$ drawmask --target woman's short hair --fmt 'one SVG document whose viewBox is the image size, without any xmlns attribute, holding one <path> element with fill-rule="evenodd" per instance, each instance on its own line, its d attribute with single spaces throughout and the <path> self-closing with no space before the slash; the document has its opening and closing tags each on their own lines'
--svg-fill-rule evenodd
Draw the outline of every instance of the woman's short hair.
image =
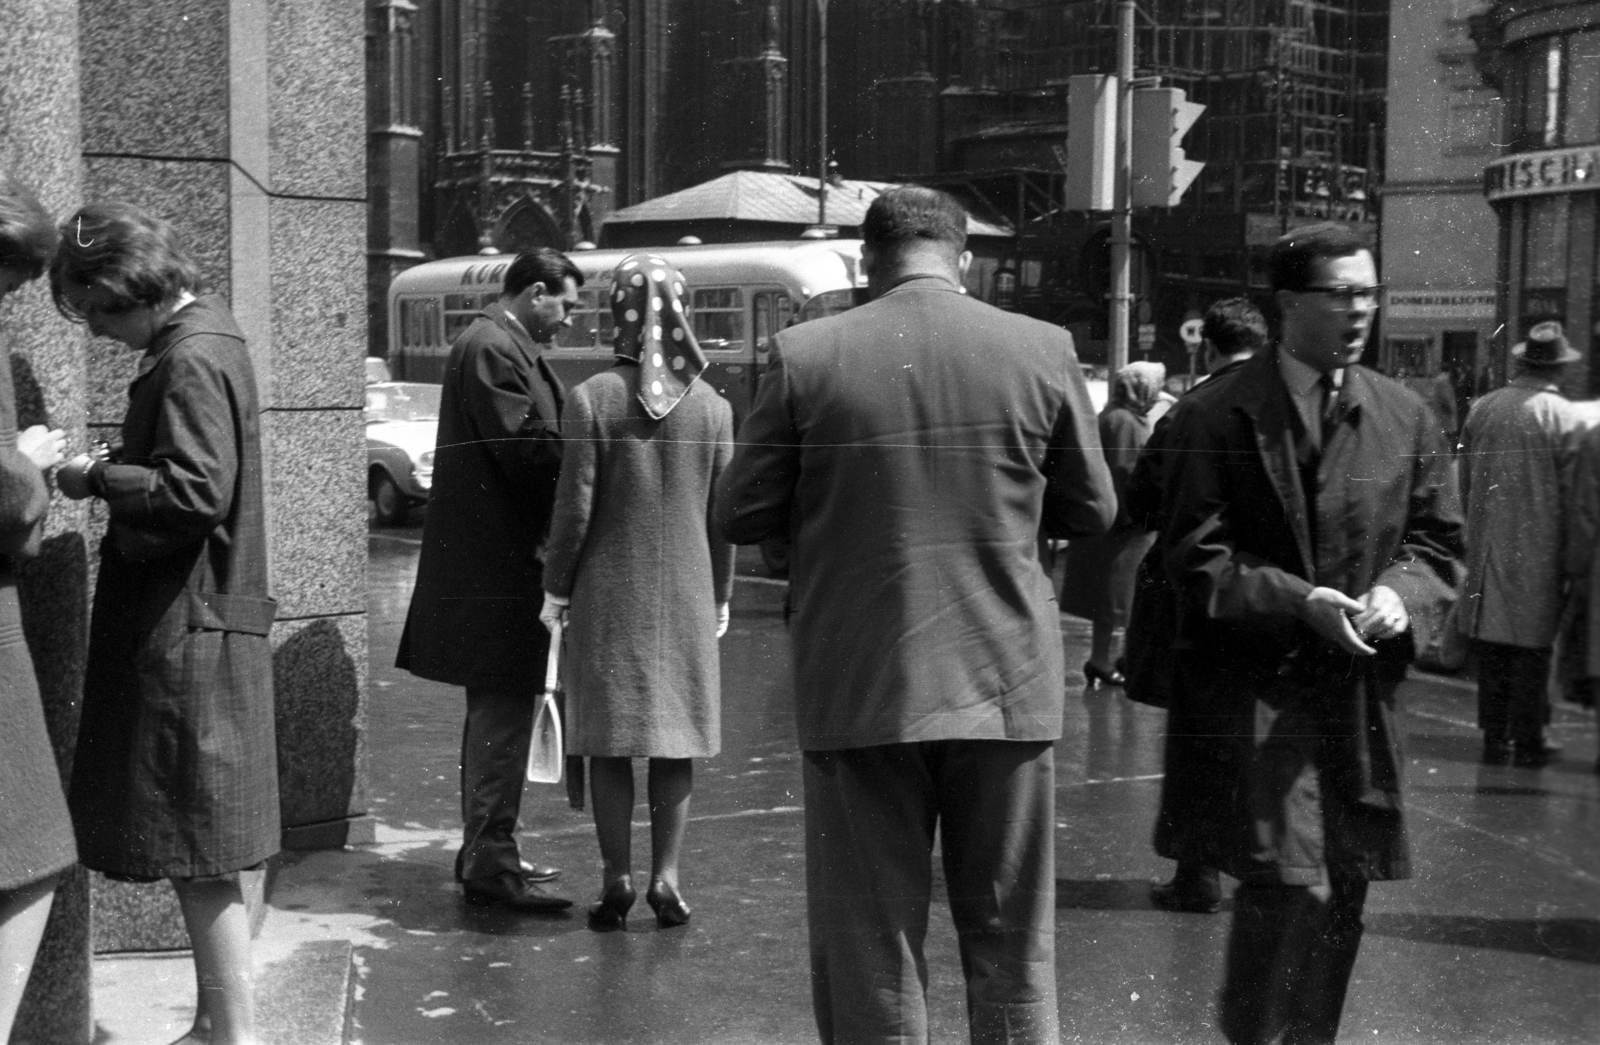
<svg viewBox="0 0 1600 1045">
<path fill-rule="evenodd" d="M 502 293 L 507 296 L 515 296 L 535 283 L 542 283 L 546 292 L 559 296 L 563 291 L 564 278 L 572 278 L 576 286 L 582 287 L 585 280 L 584 275 L 566 255 L 547 247 L 538 247 L 518 254 L 506 272 Z"/>
<path fill-rule="evenodd" d="M 1108 405 L 1125 407 L 1144 415 L 1152 408 L 1161 394 L 1167 370 L 1163 364 L 1151 361 L 1140 361 L 1128 364 L 1113 375 Z"/>
<path fill-rule="evenodd" d="M 51 291 L 59 311 L 72 320 L 82 319 L 64 299 L 67 284 L 101 288 L 111 296 L 110 311 L 125 311 L 158 305 L 186 291 L 198 291 L 201 286 L 197 267 L 179 245 L 175 231 L 169 222 L 130 203 L 111 202 L 86 205 L 60 226 L 60 246 L 50 269 Z"/>
<path fill-rule="evenodd" d="M 20 271 L 29 279 L 38 278 L 49 264 L 56 251 L 58 236 L 53 219 L 30 189 L 10 175 L 0 175 L 0 268 Z"/>
<path fill-rule="evenodd" d="M 1311 286 L 1316 262 L 1321 259 L 1346 257 L 1370 249 L 1361 237 L 1346 226 L 1331 222 L 1320 222 L 1295 229 L 1279 238 L 1273 245 L 1270 258 L 1270 284 L 1272 290 L 1304 291 Z"/>
</svg>

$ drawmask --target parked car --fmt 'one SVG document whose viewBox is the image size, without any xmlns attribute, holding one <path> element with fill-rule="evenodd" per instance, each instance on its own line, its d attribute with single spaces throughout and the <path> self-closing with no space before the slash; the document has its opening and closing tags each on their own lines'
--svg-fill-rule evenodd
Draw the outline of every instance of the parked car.
<svg viewBox="0 0 1600 1045">
<path fill-rule="evenodd" d="M 365 383 L 368 385 L 388 382 L 393 379 L 387 362 L 383 357 L 367 356 L 365 360 Z"/>
<path fill-rule="evenodd" d="M 379 525 L 396 525 L 409 508 L 426 502 L 430 494 L 440 406 L 441 385 L 407 382 L 383 382 L 367 385 L 365 410 L 368 453 L 368 490 Z"/>
</svg>

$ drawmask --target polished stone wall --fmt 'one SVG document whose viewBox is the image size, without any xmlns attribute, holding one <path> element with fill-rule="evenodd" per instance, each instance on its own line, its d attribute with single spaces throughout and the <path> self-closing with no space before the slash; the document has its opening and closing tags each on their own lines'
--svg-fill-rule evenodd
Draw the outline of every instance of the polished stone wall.
<svg viewBox="0 0 1600 1045">
<path fill-rule="evenodd" d="M 119 198 L 150 208 L 174 222 L 212 290 L 226 294 L 247 336 L 262 396 L 271 586 L 280 608 L 273 637 L 286 846 L 337 845 L 370 837 L 365 791 L 365 513 L 362 360 L 366 350 L 363 5 L 345 0 L 95 0 L 0 0 L 0 162 L 31 181 L 54 211 L 64 214 L 86 200 Z M 63 886 L 13 1042 L 87 1043 L 92 1037 L 88 983 L 91 904 L 98 949 L 181 947 L 184 938 L 169 887 L 94 882 L 80 871 Z M 74 449 L 119 425 L 135 359 L 116 345 L 91 339 L 59 317 L 37 285 L 0 307 L 0 338 L 12 352 L 22 425 L 44 420 L 67 429 Z M 25 613 L 52 730 L 67 772 L 81 687 L 87 611 L 101 512 L 56 499 L 44 556 L 25 577 Z"/>
</svg>

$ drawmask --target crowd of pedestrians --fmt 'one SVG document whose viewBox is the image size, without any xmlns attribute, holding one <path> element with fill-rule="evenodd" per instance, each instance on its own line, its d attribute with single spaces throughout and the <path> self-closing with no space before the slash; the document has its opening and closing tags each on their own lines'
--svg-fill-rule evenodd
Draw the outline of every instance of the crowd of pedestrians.
<svg viewBox="0 0 1600 1045">
<path fill-rule="evenodd" d="M 938 850 L 959 942 L 973 1042 L 1058 1043 L 1054 771 L 1068 677 L 1058 615 L 1076 612 L 1094 626 L 1086 680 L 1168 710 L 1168 742 L 1155 846 L 1178 866 L 1152 896 L 1174 910 L 1219 910 L 1222 872 L 1238 881 L 1217 1022 L 1230 1042 L 1333 1042 L 1358 956 L 1369 884 L 1410 875 L 1397 692 L 1416 651 L 1456 638 L 1476 651 L 1485 759 L 1538 768 L 1555 753 L 1544 731 L 1552 677 L 1592 704 L 1600 673 L 1600 429 L 1584 434 L 1557 381 L 1576 356 L 1555 324 L 1535 325 L 1512 352 L 1519 376 L 1471 406 L 1454 454 L 1435 411 L 1399 383 L 1359 364 L 1384 295 L 1371 250 L 1342 225 L 1306 225 L 1277 241 L 1269 268 L 1279 336 L 1244 298 L 1214 303 L 1203 321 L 1209 378 L 1172 404 L 1154 363 L 1119 370 L 1097 418 L 1068 332 L 967 297 L 966 212 L 944 192 L 903 185 L 876 198 L 862 223 L 869 303 L 783 331 L 736 443 L 731 407 L 706 384 L 683 274 L 647 250 L 626 258 L 612 277 L 614 367 L 566 389 L 543 355 L 578 303 L 583 274 L 552 249 L 518 255 L 498 296 L 454 342 L 445 372 L 432 496 L 398 666 L 465 691 L 460 780 L 463 836 L 454 871 L 466 902 L 544 915 L 573 905 L 553 884 L 562 873 L 519 852 L 516 830 L 539 678 L 556 641 L 564 653 L 570 799 L 591 802 L 602 867 L 585 918 L 595 932 L 624 929 L 640 890 L 663 930 L 691 921 L 679 879 L 696 760 L 720 751 L 720 640 L 728 628 L 735 545 L 778 539 L 790 545 L 789 633 L 804 802 L 811 995 L 823 1043 L 926 1041 L 928 973 L 924 952 Z M 252 1045 L 252 983 L 240 875 L 276 852 L 279 834 L 258 407 L 242 332 L 161 219 L 122 203 L 85 206 L 58 229 L 26 189 L 0 186 L 0 292 L 46 273 L 60 312 L 141 354 L 119 440 L 65 460 L 65 436 L 40 426 L 17 433 L 8 367 L 0 375 L 0 699 L 11 723 L 0 762 L 0 1032 L 9 1031 L 59 873 L 76 862 L 125 881 L 172 880 L 191 936 L 200 998 L 188 1041 Z M 95 592 L 77 765 L 62 792 L 20 628 L 15 566 L 38 548 L 50 470 L 65 497 L 100 499 L 109 519 Z M 634 878 L 634 758 L 646 758 L 651 871 Z M 1040 548 L 1064 539 L 1069 547 L 1059 600 Z"/>
</svg>

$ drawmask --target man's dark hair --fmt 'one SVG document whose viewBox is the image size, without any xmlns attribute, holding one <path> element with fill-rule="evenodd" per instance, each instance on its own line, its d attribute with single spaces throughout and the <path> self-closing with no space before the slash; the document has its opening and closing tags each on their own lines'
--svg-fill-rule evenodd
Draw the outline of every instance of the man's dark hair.
<svg viewBox="0 0 1600 1045">
<path fill-rule="evenodd" d="M 1346 257 L 1370 248 L 1359 236 L 1346 226 L 1330 222 L 1322 222 L 1301 227 L 1282 236 L 1273 244 L 1270 261 L 1270 281 L 1272 290 L 1302 291 L 1310 287 L 1316 265 L 1320 259 Z"/>
<path fill-rule="evenodd" d="M 519 254 L 508 269 L 504 280 L 502 293 L 507 296 L 516 296 L 535 283 L 542 283 L 547 293 L 560 295 L 565 277 L 571 277 L 577 286 L 582 286 L 585 280 L 581 271 L 566 255 L 547 247 L 539 247 Z"/>
<path fill-rule="evenodd" d="M 54 221 L 29 188 L 8 174 L 0 176 L 0 267 L 19 271 L 28 279 L 39 278 L 55 254 L 59 237 Z"/>
<path fill-rule="evenodd" d="M 1269 338 L 1268 327 L 1262 312 L 1246 297 L 1231 297 L 1214 302 L 1206 311 L 1202 327 L 1202 335 L 1220 356 L 1229 357 L 1246 352 L 1254 353 L 1266 348 Z"/>
<path fill-rule="evenodd" d="M 916 185 L 905 185 L 889 189 L 872 201 L 862 223 L 863 242 L 876 250 L 893 249 L 918 239 L 947 244 L 958 253 L 965 247 L 967 232 L 967 213 L 958 201 L 945 192 Z"/>
</svg>

